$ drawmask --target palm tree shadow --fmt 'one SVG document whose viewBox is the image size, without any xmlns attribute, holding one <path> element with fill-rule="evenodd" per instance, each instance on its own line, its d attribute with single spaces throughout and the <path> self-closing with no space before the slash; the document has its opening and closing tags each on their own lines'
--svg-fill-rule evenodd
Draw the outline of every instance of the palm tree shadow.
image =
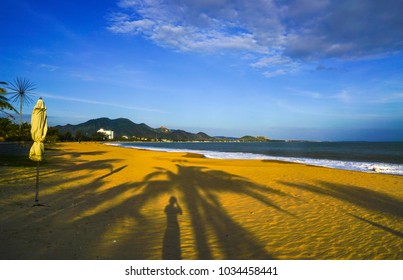
<svg viewBox="0 0 403 280">
<path fill-rule="evenodd" d="M 122 259 L 158 259 L 158 251 L 163 259 L 182 259 L 184 255 L 178 219 L 180 212 L 178 204 L 165 207 L 166 223 L 165 233 L 164 228 L 157 225 L 163 220 L 164 216 L 146 210 L 149 205 L 163 195 L 170 195 L 175 192 L 187 213 L 185 218 L 189 218 L 190 231 L 195 249 L 191 258 L 204 259 L 276 259 L 273 255 L 267 252 L 265 243 L 257 238 L 245 225 L 237 221 L 229 211 L 221 205 L 220 195 L 224 193 L 242 195 L 277 211 L 281 215 L 293 215 L 270 199 L 274 196 L 287 196 L 287 194 L 275 189 L 255 183 L 245 178 L 221 171 L 195 166 L 189 166 L 177 165 L 177 169 L 173 171 L 161 168 L 156 168 L 154 173 L 148 175 L 139 181 L 124 183 L 100 192 L 96 191 L 103 186 L 105 179 L 125 169 L 125 165 L 106 173 L 85 187 L 86 191 L 84 195 L 80 189 L 67 193 L 60 198 L 72 197 L 78 207 L 71 208 L 63 216 L 73 228 L 86 229 L 86 224 L 91 224 L 91 234 L 85 237 L 85 243 L 90 247 L 83 253 L 72 258 L 87 258 L 99 252 L 104 254 L 99 258 Z M 126 235 L 120 235 L 117 243 L 103 244 L 111 238 L 110 224 L 120 225 L 127 218 L 136 221 L 133 225 L 128 226 Z M 102 163 L 105 170 L 110 169 L 106 162 L 97 162 L 97 164 L 80 163 L 79 167 L 84 167 L 90 170 L 94 169 Z M 104 206 L 110 201 L 115 201 L 114 205 Z M 48 199 L 57 198 L 50 195 Z M 163 232 L 163 236 L 157 234 Z"/>
<path fill-rule="evenodd" d="M 165 207 L 164 211 L 166 215 L 167 221 L 167 225 L 164 236 L 163 241 L 162 255 L 162 259 L 167 260 L 178 260 L 182 259 L 181 256 L 181 248 L 180 233 L 180 229 L 177 215 L 182 215 L 182 210 L 177 201 L 176 197 L 172 196 L 169 201 L 169 204 Z"/>
<path fill-rule="evenodd" d="M 348 213 L 348 215 L 349 215 L 359 220 L 375 227 L 390 233 L 398 237 L 403 238 L 403 233 L 399 231 L 395 230 L 391 228 L 375 222 L 369 220 L 362 217 L 360 217 L 356 215 Z"/>
<path fill-rule="evenodd" d="M 338 199 L 369 210 L 381 213 L 385 213 L 399 218 L 403 218 L 403 206 L 402 201 L 389 195 L 366 188 L 358 186 L 339 184 L 321 181 L 318 181 L 318 185 L 300 184 L 285 182 L 279 182 L 285 185 L 314 193 Z"/>
<path fill-rule="evenodd" d="M 177 165 L 177 173 L 161 168 L 157 168 L 156 172 L 148 175 L 145 188 L 146 190 L 156 183 L 152 179 L 158 176 L 165 175 L 167 179 L 158 183 L 167 187 L 156 190 L 164 192 L 176 190 L 181 194 L 189 216 L 194 236 L 198 259 L 212 259 L 216 258 L 215 252 L 219 251 L 224 259 L 274 259 L 274 256 L 268 253 L 265 248 L 265 244 L 261 242 L 247 229 L 232 218 L 225 208 L 220 205 L 218 193 L 228 193 L 245 195 L 269 207 L 271 207 L 285 214 L 293 215 L 271 201 L 268 197 L 273 194 L 278 195 L 285 196 L 286 194 L 266 186 L 258 185 L 244 178 L 221 171 L 213 170 L 205 170 L 202 167 Z M 212 239 L 216 240 L 215 245 L 211 241 Z"/>
</svg>

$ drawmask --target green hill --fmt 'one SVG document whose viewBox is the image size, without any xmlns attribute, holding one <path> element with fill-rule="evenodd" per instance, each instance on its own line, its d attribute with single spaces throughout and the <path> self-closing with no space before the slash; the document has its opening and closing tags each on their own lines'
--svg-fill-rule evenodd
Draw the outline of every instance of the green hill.
<svg viewBox="0 0 403 280">
<path fill-rule="evenodd" d="M 56 126 L 55 128 L 64 133 L 68 132 L 75 136 L 78 132 L 86 136 L 90 136 L 96 133 L 101 128 L 114 131 L 115 139 L 119 139 L 125 135 L 129 140 L 142 138 L 153 139 L 163 139 L 175 141 L 210 141 L 216 139 L 202 132 L 196 134 L 180 130 L 173 130 L 163 127 L 156 129 L 150 127 L 143 123 L 137 124 L 128 119 L 120 118 L 112 120 L 108 118 L 99 118 L 97 119 L 93 119 L 83 123 L 75 125 L 68 124 L 63 126 Z"/>
<path fill-rule="evenodd" d="M 263 136 L 244 136 L 240 138 L 239 137 L 238 141 L 243 142 L 267 142 L 271 141 L 267 138 Z"/>
</svg>

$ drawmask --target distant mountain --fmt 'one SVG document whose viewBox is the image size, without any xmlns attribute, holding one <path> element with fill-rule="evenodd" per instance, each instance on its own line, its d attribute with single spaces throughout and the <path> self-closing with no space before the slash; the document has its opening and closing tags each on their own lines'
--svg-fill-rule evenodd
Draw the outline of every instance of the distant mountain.
<svg viewBox="0 0 403 280">
<path fill-rule="evenodd" d="M 143 123 L 137 124 L 128 119 L 120 118 L 112 120 L 108 118 L 99 118 L 97 119 L 93 119 L 83 123 L 75 125 L 68 124 L 63 126 L 55 126 L 62 133 L 70 132 L 74 136 L 78 131 L 84 135 L 90 136 L 96 133 L 101 128 L 114 131 L 115 140 L 124 136 L 128 137 L 129 140 L 134 138 L 163 139 L 177 141 L 208 141 L 215 140 L 215 138 L 201 132 L 196 134 L 180 130 L 173 130 L 163 127 L 156 129 L 150 127 Z"/>
</svg>

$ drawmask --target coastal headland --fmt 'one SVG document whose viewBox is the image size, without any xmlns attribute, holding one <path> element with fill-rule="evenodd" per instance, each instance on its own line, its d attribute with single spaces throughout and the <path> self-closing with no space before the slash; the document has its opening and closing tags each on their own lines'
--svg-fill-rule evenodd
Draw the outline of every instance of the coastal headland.
<svg viewBox="0 0 403 280">
<path fill-rule="evenodd" d="M 93 142 L 59 143 L 46 151 L 46 159 L 39 165 L 39 200 L 44 206 L 32 207 L 35 195 L 36 165 L 28 160 L 16 160 L 9 156 L 0 165 L 0 250 L 2 259 L 158 259 L 166 258 L 185 259 L 335 259 L 403 259 L 403 176 L 356 172 L 277 161 L 208 159 L 196 154 L 159 152 L 111 146 Z"/>
</svg>

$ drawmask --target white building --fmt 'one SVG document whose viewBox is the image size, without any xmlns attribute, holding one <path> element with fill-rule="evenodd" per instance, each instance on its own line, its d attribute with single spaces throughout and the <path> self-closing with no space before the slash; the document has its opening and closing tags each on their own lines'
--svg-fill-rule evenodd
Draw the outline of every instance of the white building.
<svg viewBox="0 0 403 280">
<path fill-rule="evenodd" d="M 114 132 L 111 130 L 105 130 L 102 128 L 98 130 L 97 133 L 101 133 L 105 135 L 109 140 L 113 140 L 114 138 Z"/>
</svg>

